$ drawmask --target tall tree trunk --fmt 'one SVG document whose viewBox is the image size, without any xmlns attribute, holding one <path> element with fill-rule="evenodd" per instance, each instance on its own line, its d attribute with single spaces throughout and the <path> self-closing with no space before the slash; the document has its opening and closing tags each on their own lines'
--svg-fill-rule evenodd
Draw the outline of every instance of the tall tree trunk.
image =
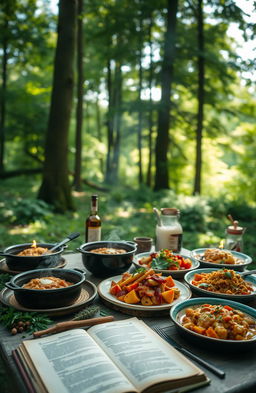
<svg viewBox="0 0 256 393">
<path fill-rule="evenodd" d="M 108 103 L 107 124 L 107 149 L 106 166 L 105 183 L 109 183 L 111 179 L 111 166 L 112 158 L 113 136 L 113 109 L 112 88 L 112 80 L 111 63 L 110 59 L 108 59 L 107 68 L 107 83 L 108 99 Z"/>
<path fill-rule="evenodd" d="M 201 180 L 202 158 L 202 140 L 203 126 L 203 122 L 204 112 L 203 114 L 204 106 L 204 94 L 205 72 L 204 45 L 203 8 L 203 0 L 198 0 L 198 8 L 197 12 L 198 18 L 198 57 L 197 61 L 198 65 L 198 90 L 197 94 L 198 100 L 197 125 L 196 134 L 196 155 L 195 172 L 194 187 L 193 194 L 200 194 L 201 190 Z"/>
<path fill-rule="evenodd" d="M 78 9 L 77 32 L 77 96 L 76 119 L 76 124 L 75 145 L 76 149 L 75 158 L 74 186 L 75 190 L 80 191 L 82 182 L 81 181 L 81 168 L 82 146 L 82 136 L 83 114 L 83 84 L 84 80 L 83 73 L 83 0 L 78 0 Z"/>
<path fill-rule="evenodd" d="M 139 157 L 138 164 L 139 174 L 138 178 L 139 184 L 140 186 L 143 182 L 142 160 L 142 102 L 141 98 L 142 86 L 142 41 L 143 43 L 142 36 L 142 16 L 140 13 L 139 18 L 139 75 L 138 96 L 138 106 L 139 104 L 138 111 L 138 149 Z"/>
<path fill-rule="evenodd" d="M 2 80 L 1 95 L 0 100 L 1 98 L 0 111 L 0 172 L 4 172 L 4 164 L 5 142 L 5 128 L 6 108 L 6 104 L 7 82 L 7 75 L 8 53 L 8 49 L 7 51 L 8 44 L 8 40 L 7 36 L 8 32 L 8 26 L 9 24 L 8 19 L 8 15 L 5 15 L 4 30 L 2 42 L 3 46 L 2 61 Z"/>
<path fill-rule="evenodd" d="M 177 16 L 178 0 L 168 0 L 167 25 L 167 29 L 164 46 L 164 53 L 162 69 L 161 86 L 161 98 L 160 107 L 158 113 L 158 124 L 156 144 L 155 155 L 156 166 L 155 181 L 155 190 L 165 189 L 169 189 L 168 159 L 169 137 L 170 107 L 171 85 L 173 77 L 173 65 L 175 53 L 175 44 L 176 26 Z"/>
<path fill-rule="evenodd" d="M 113 153 L 113 158 L 111 166 L 112 168 L 112 174 L 111 181 L 113 184 L 117 183 L 118 179 L 119 166 L 120 152 L 121 128 L 122 106 L 122 76 L 121 65 L 119 61 L 116 62 L 115 77 L 115 81 L 114 86 L 115 84 L 114 105 L 114 132 L 115 138 L 114 136 Z"/>
<path fill-rule="evenodd" d="M 97 93 L 95 105 L 96 117 L 96 121 L 97 137 L 100 143 L 101 141 L 102 143 L 102 134 L 101 127 L 102 127 L 101 120 L 101 115 L 99 103 L 99 93 Z M 104 171 L 104 162 L 102 156 L 99 161 L 99 166 L 102 173 L 103 175 Z"/>
<path fill-rule="evenodd" d="M 148 140 L 148 165 L 147 170 L 146 183 L 148 187 L 151 187 L 152 179 L 152 152 L 153 146 L 152 146 L 153 124 L 153 112 L 152 91 L 153 69 L 153 55 L 152 34 L 152 28 L 153 22 L 152 15 L 151 15 L 149 27 L 149 40 L 150 56 L 149 77 L 149 93 L 150 91 L 149 100 L 149 116 L 148 121 L 149 125 Z"/>
<path fill-rule="evenodd" d="M 72 97 L 74 81 L 74 72 L 73 67 L 75 51 L 77 10 L 77 0 L 60 0 L 59 5 L 58 32 L 58 36 L 54 64 L 54 68 L 53 85 L 47 133 L 46 137 L 45 158 L 42 183 L 39 192 L 38 197 L 53 205 L 57 211 L 62 212 L 73 208 L 71 193 L 71 189 L 68 177 L 68 136 L 72 105 Z"/>
</svg>

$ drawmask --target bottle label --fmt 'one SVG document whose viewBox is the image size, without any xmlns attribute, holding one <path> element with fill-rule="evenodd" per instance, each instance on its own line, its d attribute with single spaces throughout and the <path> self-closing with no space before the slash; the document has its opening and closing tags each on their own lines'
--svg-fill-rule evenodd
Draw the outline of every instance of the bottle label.
<svg viewBox="0 0 256 393">
<path fill-rule="evenodd" d="M 88 231 L 88 237 L 87 241 L 89 242 L 100 241 L 101 239 L 101 227 L 96 227 L 98 228 L 89 228 Z"/>
<path fill-rule="evenodd" d="M 165 236 L 161 236 L 158 232 L 157 236 L 157 240 L 156 249 L 158 251 L 162 249 L 169 249 L 176 253 L 179 252 L 180 252 L 182 243 L 182 233 L 180 234 L 171 234 L 165 233 Z"/>
<path fill-rule="evenodd" d="M 168 248 L 172 250 L 174 252 L 179 252 L 181 250 L 182 234 L 171 234 L 173 235 L 169 235 L 169 243 Z"/>
</svg>

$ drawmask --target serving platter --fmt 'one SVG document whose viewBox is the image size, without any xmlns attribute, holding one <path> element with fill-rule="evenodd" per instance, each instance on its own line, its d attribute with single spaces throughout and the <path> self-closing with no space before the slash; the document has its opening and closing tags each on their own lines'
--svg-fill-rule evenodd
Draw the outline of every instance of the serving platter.
<svg viewBox="0 0 256 393">
<path fill-rule="evenodd" d="M 196 269 L 200 266 L 200 262 L 196 259 L 190 256 L 180 253 L 182 254 L 176 254 L 181 256 L 186 259 L 187 258 L 191 260 L 192 264 L 192 265 L 189 269 L 171 270 L 158 269 L 154 268 L 155 273 L 161 273 L 164 275 L 171 275 L 174 279 L 178 279 L 183 278 L 186 273 L 192 270 Z M 140 264 L 139 261 L 142 257 L 147 257 L 151 255 L 152 251 L 150 252 L 146 252 L 135 255 L 133 259 L 133 264 L 138 268 L 144 267 L 146 266 Z M 149 267 L 146 268 L 149 269 Z"/>
<path fill-rule="evenodd" d="M 7 266 L 6 259 L 4 258 L 0 260 L 0 272 L 12 274 L 18 274 L 24 272 L 24 270 L 22 271 L 18 271 L 9 269 L 8 264 Z M 55 267 L 56 268 L 62 268 L 66 266 L 67 262 L 65 258 L 61 257 L 60 261 L 59 262 Z"/>
<path fill-rule="evenodd" d="M 192 294 L 190 289 L 185 285 L 175 280 L 174 279 L 175 286 L 180 290 L 180 294 L 179 298 L 175 300 L 170 304 L 166 304 L 150 306 L 145 306 L 137 304 L 130 304 L 123 302 L 119 300 L 114 296 L 109 293 L 109 290 L 111 286 L 111 282 L 113 281 L 117 282 L 121 280 L 122 275 L 118 275 L 104 280 L 98 285 L 98 293 L 101 298 L 107 302 L 110 306 L 112 305 L 117 306 L 120 311 L 125 310 L 127 314 L 129 311 L 134 315 L 133 311 L 140 311 L 147 312 L 158 311 L 156 312 L 168 310 L 173 306 L 185 300 L 190 298 Z"/>
<path fill-rule="evenodd" d="M 206 250 L 213 248 L 214 250 L 214 247 L 209 247 L 207 248 L 201 248 L 195 249 L 191 251 L 191 256 L 200 262 L 200 265 L 203 269 L 203 267 L 207 267 L 212 268 L 212 267 L 223 268 L 227 268 L 232 269 L 238 271 L 243 271 L 245 267 L 246 267 L 252 262 L 252 258 L 249 256 L 240 252 L 229 250 L 223 249 L 223 251 L 226 251 L 232 254 L 233 256 L 241 261 L 241 263 L 234 264 L 216 263 L 210 262 L 202 259 Z"/>
<path fill-rule="evenodd" d="M 204 268 L 200 269 L 197 269 L 193 271 L 187 273 L 184 277 L 185 282 L 188 284 L 194 294 L 201 296 L 220 297 L 220 298 L 232 300 L 240 302 L 246 302 L 251 301 L 256 299 L 256 275 L 248 275 L 244 277 L 244 280 L 249 283 L 252 284 L 253 288 L 253 292 L 251 294 L 239 295 L 226 294 L 219 292 L 213 292 L 206 289 L 201 288 L 193 284 L 192 282 L 194 279 L 195 274 L 208 273 L 212 273 L 210 272 L 217 271 L 221 270 L 223 269 L 211 268 Z M 236 272 L 237 274 L 241 274 L 237 271 Z"/>
<path fill-rule="evenodd" d="M 75 312 L 88 305 L 94 300 L 97 294 L 97 290 L 96 285 L 86 279 L 82 285 L 81 293 L 78 299 L 72 304 L 68 306 L 57 308 L 39 309 L 31 308 L 27 308 L 20 305 L 15 299 L 13 291 L 5 287 L 0 293 L 0 302 L 5 305 L 12 307 L 20 311 L 24 311 L 36 312 L 46 314 L 50 316 L 59 316 L 69 314 Z"/>
<path fill-rule="evenodd" d="M 251 350 L 255 348 L 256 342 L 256 335 L 252 339 L 246 340 L 228 340 L 210 337 L 197 333 L 193 331 L 182 326 L 181 322 L 187 308 L 191 308 L 205 304 L 225 306 L 229 306 L 246 314 L 253 318 L 256 322 L 256 311 L 255 309 L 244 304 L 233 301 L 228 299 L 216 298 L 204 297 L 199 298 L 192 298 L 180 303 L 176 305 L 170 309 L 170 316 L 175 325 L 176 328 L 179 333 L 190 342 L 193 342 L 197 345 L 203 346 L 203 348 L 208 348 L 221 351 L 226 350 L 236 351 L 245 350 Z"/>
</svg>

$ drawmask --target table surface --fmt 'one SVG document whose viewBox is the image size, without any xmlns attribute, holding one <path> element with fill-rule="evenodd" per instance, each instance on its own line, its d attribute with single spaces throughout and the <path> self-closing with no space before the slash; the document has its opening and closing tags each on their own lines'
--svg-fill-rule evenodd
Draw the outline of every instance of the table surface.
<svg viewBox="0 0 256 393">
<path fill-rule="evenodd" d="M 246 352 L 236 353 L 227 353 L 227 351 L 215 351 L 196 346 L 180 336 L 173 323 L 168 315 L 164 315 L 145 317 L 143 316 L 142 320 L 150 326 L 157 326 L 162 328 L 179 343 L 183 345 L 191 351 L 214 364 L 227 373 L 225 379 L 220 379 L 208 370 L 195 362 L 195 364 L 201 368 L 211 380 L 210 385 L 195 390 L 199 393 L 225 393 L 256 392 L 256 375 L 255 371 L 256 357 L 256 348 Z M 13 336 L 4 327 L 0 326 L 0 352 L 12 381 L 12 385 L 16 385 L 13 391 L 16 393 L 28 393 L 14 362 L 11 353 L 25 337 L 21 333 Z M 118 320 L 132 317 L 111 308 L 97 296 L 93 303 L 100 306 L 100 309 L 108 315 L 112 315 Z M 82 262 L 81 254 L 66 254 L 64 256 L 67 262 L 66 268 L 78 268 L 85 271 Z M 102 279 L 96 278 L 87 271 L 87 279 L 97 285 Z M 56 323 L 60 321 L 72 319 L 73 314 L 57 318 L 53 321 Z M 26 335 L 25 339 L 33 338 Z"/>
</svg>

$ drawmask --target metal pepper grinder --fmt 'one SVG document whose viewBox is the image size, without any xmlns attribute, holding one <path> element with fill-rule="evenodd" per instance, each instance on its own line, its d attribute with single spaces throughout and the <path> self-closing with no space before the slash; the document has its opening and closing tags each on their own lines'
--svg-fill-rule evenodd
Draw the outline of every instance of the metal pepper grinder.
<svg viewBox="0 0 256 393">
<path fill-rule="evenodd" d="M 239 221 L 233 219 L 232 215 L 228 215 L 228 217 L 232 224 L 226 228 L 226 236 L 224 246 L 224 248 L 230 250 L 234 251 L 243 252 L 243 235 L 245 232 L 246 228 L 239 226 Z"/>
</svg>

